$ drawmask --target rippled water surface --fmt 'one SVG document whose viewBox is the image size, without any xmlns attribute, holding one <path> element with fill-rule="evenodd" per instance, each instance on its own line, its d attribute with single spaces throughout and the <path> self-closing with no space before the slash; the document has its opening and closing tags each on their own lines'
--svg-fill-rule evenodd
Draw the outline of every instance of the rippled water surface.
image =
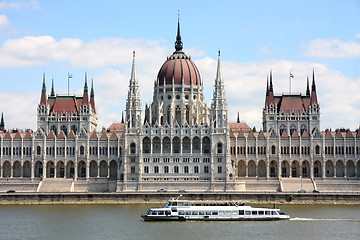
<svg viewBox="0 0 360 240">
<path fill-rule="evenodd" d="M 150 205 L 48 205 L 42 206 L 38 205 L 16 206 L 0 206 L 0 239 L 132 239 L 156 240 L 165 239 L 206 239 L 210 240 L 221 239 L 299 239 L 303 240 L 314 239 L 360 239 L 360 205 L 285 205 L 280 208 L 290 215 L 292 219 L 288 221 L 264 222 L 143 222 L 140 215 L 146 212 Z"/>
</svg>

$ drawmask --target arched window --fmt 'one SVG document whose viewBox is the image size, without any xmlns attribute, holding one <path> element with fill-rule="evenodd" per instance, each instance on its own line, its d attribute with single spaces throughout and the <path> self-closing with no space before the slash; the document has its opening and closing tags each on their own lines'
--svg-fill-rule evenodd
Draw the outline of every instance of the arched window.
<svg viewBox="0 0 360 240">
<path fill-rule="evenodd" d="M 280 129 L 280 134 L 281 136 L 286 129 L 285 125 L 281 124 L 283 125 L 280 125 L 279 131 Z"/>
<path fill-rule="evenodd" d="M 181 110 L 179 106 L 176 106 L 175 113 L 175 120 L 179 125 L 183 124 L 181 122 Z"/>
<path fill-rule="evenodd" d="M 188 137 L 184 137 L 183 140 L 183 147 L 182 152 L 185 153 L 190 153 L 190 139 Z"/>
<path fill-rule="evenodd" d="M 180 143 L 180 139 L 178 137 L 174 137 L 173 140 L 173 153 L 180 153 L 180 146 L 181 148 Z"/>
<path fill-rule="evenodd" d="M 41 155 L 41 147 L 39 146 L 37 146 L 37 155 Z"/>
<path fill-rule="evenodd" d="M 163 153 L 170 153 L 171 145 L 170 138 L 166 137 L 163 139 L 163 150 L 162 148 Z"/>
<path fill-rule="evenodd" d="M 72 124 L 71 129 L 75 134 L 76 136 L 77 130 L 77 126 L 75 125 L 73 125 Z"/>
<path fill-rule="evenodd" d="M 320 154 L 320 146 L 318 145 L 316 145 L 315 150 L 315 154 Z"/>
<path fill-rule="evenodd" d="M 184 173 L 189 173 L 189 166 L 184 166 Z"/>
<path fill-rule="evenodd" d="M 154 173 L 159 173 L 159 166 L 154 166 Z"/>
<path fill-rule="evenodd" d="M 161 148 L 160 139 L 159 137 L 155 137 L 153 140 L 153 147 L 152 152 L 155 153 L 160 153 Z"/>
<path fill-rule="evenodd" d="M 151 142 L 150 138 L 146 137 L 143 139 L 143 153 L 150 153 L 151 146 Z"/>
<path fill-rule="evenodd" d="M 193 148 L 192 152 L 195 153 L 200 153 L 200 138 L 198 137 L 194 137 L 193 140 L 192 148 Z"/>
<path fill-rule="evenodd" d="M 144 173 L 149 173 L 149 166 L 144 166 Z"/>
<path fill-rule="evenodd" d="M 136 154 L 136 145 L 134 142 L 130 144 L 130 153 L 134 154 L 135 152 Z"/>
<path fill-rule="evenodd" d="M 290 127 L 290 135 L 292 135 L 295 130 L 296 132 L 296 127 L 293 123 Z"/>
<path fill-rule="evenodd" d="M 221 142 L 220 141 L 217 145 L 217 153 L 219 154 L 223 152 L 223 147 Z"/>
<path fill-rule="evenodd" d="M 305 124 L 302 124 L 300 129 L 301 135 L 302 135 L 304 131 L 307 131 L 307 128 Z"/>
<path fill-rule="evenodd" d="M 54 131 L 55 134 L 57 134 L 57 127 L 54 125 L 52 125 L 50 129 L 51 132 L 51 130 Z"/>
<path fill-rule="evenodd" d="M 179 173 L 179 166 L 174 166 L 174 173 Z"/>
<path fill-rule="evenodd" d="M 169 173 L 169 166 L 164 166 L 164 173 Z"/>
<path fill-rule="evenodd" d="M 66 134 L 67 134 L 67 126 L 66 125 L 62 125 L 61 128 L 62 131 Z"/>
<path fill-rule="evenodd" d="M 210 153 L 210 139 L 208 137 L 204 137 L 203 140 L 203 153 Z"/>
<path fill-rule="evenodd" d="M 276 148 L 274 144 L 271 148 L 271 152 L 272 154 L 276 154 Z"/>
<path fill-rule="evenodd" d="M 84 146 L 80 146 L 80 155 L 84 155 L 85 150 L 84 152 Z"/>
<path fill-rule="evenodd" d="M 194 173 L 199 173 L 199 166 L 194 166 Z"/>
<path fill-rule="evenodd" d="M 170 110 L 170 105 L 167 109 L 167 122 L 170 126 L 171 125 L 171 121 L 170 123 L 171 117 L 170 119 L 171 115 L 170 111 L 171 112 Z"/>
<path fill-rule="evenodd" d="M 186 107 L 186 111 L 185 109 L 186 113 L 186 122 L 191 125 L 190 120 L 190 112 L 188 104 Z"/>
</svg>

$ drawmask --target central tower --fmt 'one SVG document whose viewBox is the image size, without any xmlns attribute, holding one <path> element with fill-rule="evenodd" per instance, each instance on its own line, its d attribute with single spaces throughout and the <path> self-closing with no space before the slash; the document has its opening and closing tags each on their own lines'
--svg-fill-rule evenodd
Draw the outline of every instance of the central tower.
<svg viewBox="0 0 360 240">
<path fill-rule="evenodd" d="M 196 124 L 203 125 L 208 122 L 208 112 L 203 92 L 203 85 L 201 80 L 199 71 L 193 61 L 183 51 L 183 44 L 181 40 L 180 29 L 179 19 L 175 44 L 175 50 L 171 56 L 167 58 L 167 59 L 158 72 L 157 78 L 154 84 L 154 88 L 153 101 L 150 106 L 146 108 L 146 116 L 145 121 L 152 125 L 156 123 L 161 126 L 167 125 L 172 126 L 178 125 L 181 126 L 187 125 L 192 126 Z"/>
</svg>

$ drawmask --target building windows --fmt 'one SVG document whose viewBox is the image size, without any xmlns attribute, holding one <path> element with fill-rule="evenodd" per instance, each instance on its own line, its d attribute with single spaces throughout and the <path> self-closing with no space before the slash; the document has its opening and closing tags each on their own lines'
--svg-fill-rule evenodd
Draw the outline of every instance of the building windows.
<svg viewBox="0 0 360 240">
<path fill-rule="evenodd" d="M 190 139 L 188 137 L 184 137 L 183 140 L 183 147 L 182 152 L 185 153 L 190 153 Z"/>
<path fill-rule="evenodd" d="M 209 166 L 204 166 L 204 173 L 209 173 Z"/>
<path fill-rule="evenodd" d="M 189 166 L 184 166 L 184 173 L 189 173 Z"/>
<path fill-rule="evenodd" d="M 285 125 L 281 124 L 283 125 L 280 125 L 280 129 L 279 127 L 280 133 L 280 137 L 286 129 Z"/>
<path fill-rule="evenodd" d="M 194 166 L 194 173 L 199 173 L 199 166 Z"/>
<path fill-rule="evenodd" d="M 293 123 L 290 127 L 290 135 L 292 135 L 295 130 L 296 132 L 296 127 Z"/>
<path fill-rule="evenodd" d="M 203 140 L 203 153 L 210 153 L 210 139 L 208 137 L 204 137 Z"/>
<path fill-rule="evenodd" d="M 180 143 L 180 139 L 178 137 L 174 137 L 173 140 L 173 153 L 180 153 L 180 146 L 181 148 Z"/>
<path fill-rule="evenodd" d="M 218 173 L 222 173 L 222 166 L 218 166 Z"/>
<path fill-rule="evenodd" d="M 315 150 L 315 154 L 320 154 L 320 146 L 318 145 L 316 145 Z"/>
<path fill-rule="evenodd" d="M 210 162 L 210 159 L 208 158 L 203 158 L 203 162 Z"/>
<path fill-rule="evenodd" d="M 151 143 L 150 138 L 146 137 L 143 139 L 143 153 L 150 153 L 151 145 Z"/>
<path fill-rule="evenodd" d="M 154 166 L 154 173 L 159 173 L 159 166 Z"/>
<path fill-rule="evenodd" d="M 166 137 L 163 139 L 163 153 L 170 153 L 171 145 L 170 147 L 171 143 L 170 138 Z"/>
<path fill-rule="evenodd" d="M 41 155 L 41 147 L 39 146 L 37 146 L 37 152 L 36 150 L 37 155 Z M 11 155 L 11 154 L 10 153 L 10 155 Z"/>
<path fill-rule="evenodd" d="M 222 158 L 217 158 L 217 162 L 220 162 L 218 163 L 222 162 Z"/>
<path fill-rule="evenodd" d="M 164 173 L 169 173 L 169 166 L 164 166 Z"/>
<path fill-rule="evenodd" d="M 220 154 L 223 152 L 223 147 L 222 143 L 219 142 L 217 145 L 217 153 Z"/>
<path fill-rule="evenodd" d="M 174 166 L 174 173 L 179 173 L 179 166 Z"/>
<path fill-rule="evenodd" d="M 135 166 L 131 166 L 131 173 L 134 174 L 135 172 Z"/>
<path fill-rule="evenodd" d="M 305 132 L 303 131 L 307 131 L 307 128 L 305 124 L 302 124 L 300 129 L 301 135 Z"/>
<path fill-rule="evenodd" d="M 153 140 L 153 150 L 152 148 L 153 153 L 160 153 L 161 149 L 161 144 L 160 139 L 159 137 L 155 137 Z"/>
<path fill-rule="evenodd" d="M 144 166 L 144 173 L 149 173 L 149 166 Z"/>
<path fill-rule="evenodd" d="M 130 144 L 130 152 L 131 154 L 135 154 L 136 152 L 136 145 L 134 142 Z"/>
<path fill-rule="evenodd" d="M 193 140 L 193 145 L 192 143 L 193 147 L 192 145 L 193 149 L 192 152 L 195 153 L 200 153 L 200 138 L 196 137 L 194 137 Z"/>
</svg>

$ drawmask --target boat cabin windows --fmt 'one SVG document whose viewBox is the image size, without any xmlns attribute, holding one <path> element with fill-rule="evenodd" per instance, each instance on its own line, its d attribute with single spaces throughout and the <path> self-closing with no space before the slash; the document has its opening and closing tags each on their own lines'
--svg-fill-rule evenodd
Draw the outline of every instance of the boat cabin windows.
<svg viewBox="0 0 360 240">
<path fill-rule="evenodd" d="M 257 215 L 257 211 L 252 211 L 252 215 Z"/>
<path fill-rule="evenodd" d="M 150 215 L 171 215 L 171 211 L 157 211 L 149 210 L 147 214 Z"/>
<path fill-rule="evenodd" d="M 212 211 L 212 215 L 218 215 L 218 211 Z"/>
<path fill-rule="evenodd" d="M 251 215 L 251 211 L 245 211 L 245 215 Z"/>
<path fill-rule="evenodd" d="M 199 215 L 199 212 L 197 211 L 192 211 L 192 215 Z"/>
<path fill-rule="evenodd" d="M 270 211 L 265 211 L 265 215 L 270 215 Z"/>
<path fill-rule="evenodd" d="M 239 215 L 244 215 L 244 210 L 239 210 Z"/>
<path fill-rule="evenodd" d="M 260 211 L 259 210 L 258 215 L 264 215 L 264 211 Z"/>
</svg>

